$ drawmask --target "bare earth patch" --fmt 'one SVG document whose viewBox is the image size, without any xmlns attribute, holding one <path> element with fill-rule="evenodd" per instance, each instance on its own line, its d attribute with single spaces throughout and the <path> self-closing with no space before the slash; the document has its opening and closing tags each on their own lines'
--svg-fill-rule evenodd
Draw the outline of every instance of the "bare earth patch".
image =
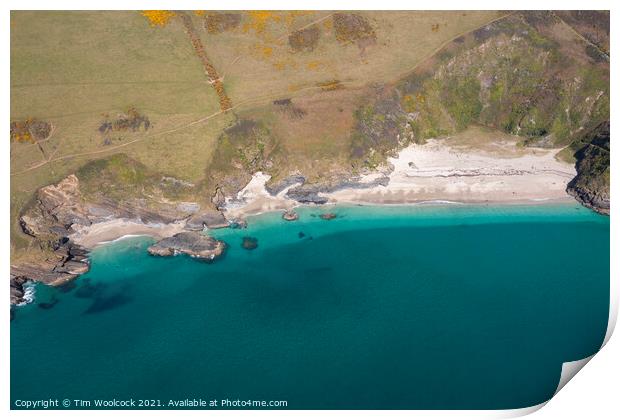
<svg viewBox="0 0 620 420">
<path fill-rule="evenodd" d="M 30 142 L 32 143 L 46 139 L 50 134 L 52 130 L 52 125 L 48 122 L 35 119 L 27 119 L 23 121 L 12 121 L 10 125 L 10 137 L 11 141 L 24 142 Z"/>
<path fill-rule="evenodd" d="M 361 15 L 350 13 L 335 13 L 333 16 L 333 22 L 336 39 L 342 43 L 355 43 L 362 49 L 375 42 L 377 38 L 375 31 L 367 19 Z"/>
<path fill-rule="evenodd" d="M 290 45 L 294 52 L 300 52 L 305 51 L 310 52 L 314 50 L 318 42 L 320 35 L 320 30 L 317 25 L 313 25 L 308 28 L 296 31 L 291 34 L 288 39 Z"/>
<path fill-rule="evenodd" d="M 232 30 L 238 27 L 241 21 L 241 13 L 213 13 L 205 16 L 204 21 L 205 30 L 210 34 L 217 34 L 228 31 Z"/>
</svg>

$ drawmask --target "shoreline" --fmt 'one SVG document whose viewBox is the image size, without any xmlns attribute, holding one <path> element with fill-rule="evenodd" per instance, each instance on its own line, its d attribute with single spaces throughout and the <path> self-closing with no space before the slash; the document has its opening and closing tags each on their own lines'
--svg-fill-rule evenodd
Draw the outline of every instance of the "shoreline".
<svg viewBox="0 0 620 420">
<path fill-rule="evenodd" d="M 125 219 L 116 219 L 92 225 L 83 229 L 79 232 L 70 236 L 71 240 L 80 245 L 92 250 L 98 247 L 132 237 L 148 237 L 158 240 L 187 230 L 183 222 L 176 222 L 168 224 L 144 224 L 133 220 L 129 221 Z M 539 200 L 535 199 L 528 200 L 496 201 L 489 200 L 481 201 L 469 201 L 427 200 L 416 202 L 393 203 L 357 202 L 336 202 L 319 205 L 305 204 L 298 203 L 294 208 L 307 208 L 327 211 L 335 208 L 344 206 L 373 208 L 390 207 L 394 208 L 401 207 L 435 207 L 439 208 L 484 206 L 495 207 L 508 207 L 525 206 L 540 207 L 549 205 L 574 204 L 581 206 L 581 204 L 573 198 L 569 196 L 565 198 L 559 198 Z M 285 209 L 268 209 L 261 211 L 244 214 L 244 218 L 251 218 L 271 213 L 280 213 Z M 283 220 L 282 223 L 294 223 Z"/>
<path fill-rule="evenodd" d="M 288 195 L 290 189 L 303 187 L 303 183 L 294 183 L 273 195 L 265 187 L 272 176 L 261 172 L 254 173 L 249 183 L 234 196 L 225 198 L 225 204 L 221 212 L 227 221 L 236 221 L 270 212 L 282 212 L 305 206 L 328 209 L 339 205 L 362 206 L 410 206 L 523 205 L 536 206 L 548 204 L 569 203 L 581 204 L 565 190 L 576 174 L 575 165 L 556 159 L 560 149 L 525 148 L 518 146 L 515 137 L 504 136 L 473 140 L 464 135 L 441 139 L 429 139 L 425 144 L 412 144 L 400 150 L 395 156 L 388 158 L 387 166 L 365 172 L 350 180 L 344 180 L 343 187 L 324 191 L 319 186 L 315 195 L 326 202 L 319 204 L 301 202 Z M 149 236 L 159 240 L 190 229 L 186 225 L 186 220 L 178 220 L 169 224 L 144 224 L 137 220 L 115 219 L 87 226 L 69 236 L 75 243 L 89 249 L 128 235 Z M 386 179 L 384 183 L 377 184 L 376 179 Z"/>
<path fill-rule="evenodd" d="M 185 221 L 179 221 L 167 224 L 146 224 L 136 220 L 118 219 L 113 219 L 108 221 L 94 224 L 83 228 L 69 236 L 73 242 L 88 249 L 92 249 L 100 245 L 117 241 L 125 237 L 148 236 L 157 239 L 162 239 L 166 237 L 172 236 L 185 230 Z"/>
<path fill-rule="evenodd" d="M 482 142 L 456 136 L 443 139 L 430 139 L 424 144 L 412 144 L 400 150 L 396 156 L 388 158 L 387 166 L 363 173 L 351 180 L 345 182 L 344 187 L 326 191 L 316 190 L 316 196 L 327 202 L 321 205 L 339 204 L 396 205 L 405 204 L 416 205 L 422 202 L 481 203 L 519 203 L 552 202 L 558 200 L 575 200 L 566 190 L 567 185 L 577 174 L 573 164 L 559 160 L 555 156 L 563 149 L 521 148 L 513 137 L 495 138 Z M 287 195 L 289 190 L 300 185 L 294 183 L 274 196 L 267 191 L 266 184 L 272 177 L 257 171 L 249 183 L 234 197 L 228 198 L 224 215 L 228 218 L 243 218 L 260 213 L 277 210 L 283 211 L 297 207 L 301 204 Z M 388 181 L 377 185 L 375 181 L 381 178 Z"/>
<path fill-rule="evenodd" d="M 389 223 L 402 224 L 403 216 L 409 217 L 405 226 L 424 224 L 426 219 L 447 218 L 452 221 L 467 220 L 474 220 L 481 215 L 514 215 L 519 219 L 530 214 L 548 221 L 553 221 L 566 215 L 570 218 L 592 217 L 596 213 L 572 198 L 567 198 L 541 201 L 537 200 L 465 202 L 448 202 L 444 200 L 421 201 L 417 203 L 369 204 L 359 203 L 332 203 L 321 205 L 298 205 L 302 225 L 317 223 L 315 230 L 330 229 L 330 221 L 320 221 L 317 212 L 335 212 L 338 219 L 349 221 L 338 225 L 354 229 L 358 226 L 356 220 L 365 220 L 377 218 L 392 219 Z M 79 238 L 70 237 L 77 247 L 81 246 L 85 257 L 97 248 L 130 238 L 144 237 L 159 240 L 183 232 L 192 231 L 185 228 L 185 221 L 163 224 L 143 224 L 135 220 L 116 219 L 92 225 L 81 230 Z M 264 222 L 268 221 L 272 228 L 279 229 L 289 225 L 295 226 L 295 221 L 287 221 L 281 218 L 282 213 L 277 209 L 247 215 L 255 220 L 249 220 L 251 232 L 235 232 L 235 228 L 220 228 L 223 232 L 217 233 L 220 229 L 208 229 L 208 233 L 218 240 L 226 241 L 226 238 L 237 238 L 245 234 L 254 234 L 265 228 Z M 32 288 L 28 286 L 28 281 L 56 286 L 72 280 L 84 273 L 80 271 L 60 282 L 48 282 L 26 274 L 25 282 L 11 283 L 11 288 L 22 292 L 17 298 L 11 301 L 12 305 L 27 304 L 33 302 Z M 45 271 L 52 268 L 38 267 L 35 272 Z M 87 271 L 90 264 L 86 261 Z M 194 229 L 193 234 L 199 233 Z"/>
</svg>

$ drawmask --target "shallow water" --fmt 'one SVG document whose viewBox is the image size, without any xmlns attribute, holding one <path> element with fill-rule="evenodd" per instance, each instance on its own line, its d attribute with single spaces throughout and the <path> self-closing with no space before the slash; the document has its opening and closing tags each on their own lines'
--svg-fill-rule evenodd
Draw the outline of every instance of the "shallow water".
<svg viewBox="0 0 620 420">
<path fill-rule="evenodd" d="M 576 205 L 545 205 L 537 206 L 435 206 L 303 208 L 297 222 L 286 222 L 273 213 L 251 218 L 247 229 L 212 231 L 230 245 L 224 258 L 211 264 L 185 257 L 161 258 L 148 256 L 145 249 L 153 240 L 131 237 L 93 250 L 91 271 L 63 289 L 36 285 L 35 303 L 17 308 L 11 326 L 11 404 L 17 399 L 68 399 L 124 398 L 168 400 L 190 398 L 214 399 L 286 400 L 289 408 L 355 408 L 478 409 L 521 408 L 550 399 L 558 383 L 563 362 L 587 357 L 598 350 L 606 332 L 609 303 L 609 219 Z M 257 237 L 258 247 L 251 251 L 241 248 L 243 236 Z M 318 218 L 319 211 L 334 211 L 339 217 L 329 221 Z"/>
</svg>

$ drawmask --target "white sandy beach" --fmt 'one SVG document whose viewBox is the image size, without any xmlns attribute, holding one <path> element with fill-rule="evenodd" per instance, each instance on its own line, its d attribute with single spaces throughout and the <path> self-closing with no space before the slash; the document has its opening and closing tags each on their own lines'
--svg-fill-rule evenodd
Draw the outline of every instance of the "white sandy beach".
<svg viewBox="0 0 620 420">
<path fill-rule="evenodd" d="M 430 139 L 423 145 L 414 144 L 405 148 L 394 158 L 389 158 L 389 162 L 393 167 L 388 185 L 368 188 L 350 188 L 322 194 L 332 204 L 344 203 L 351 204 L 410 204 L 430 202 L 443 203 L 502 203 L 507 204 L 552 202 L 573 200 L 565 191 L 567 183 L 576 175 L 575 165 L 558 160 L 555 156 L 561 149 L 524 148 L 517 146 L 516 140 L 505 137 L 496 141 L 472 145 L 470 141 L 461 141 L 457 138 L 451 139 Z M 299 204 L 285 197 L 286 190 L 273 197 L 263 187 L 270 177 L 259 172 L 238 195 L 237 199 L 228 208 L 225 214 L 230 217 L 244 217 L 263 212 L 291 208 Z M 378 177 L 385 176 L 383 172 L 365 174 L 360 181 L 368 184 Z"/>
<path fill-rule="evenodd" d="M 150 236 L 156 239 L 172 236 L 184 230 L 185 222 L 182 221 L 169 224 L 146 224 L 131 220 L 117 219 L 94 224 L 83 228 L 69 237 L 76 243 L 87 248 L 91 248 L 104 243 L 116 240 L 123 237 L 132 236 Z"/>
<path fill-rule="evenodd" d="M 300 184 L 293 185 L 285 189 L 275 196 L 273 196 L 266 190 L 265 185 L 267 181 L 272 177 L 261 172 L 258 172 L 253 175 L 252 179 L 237 195 L 234 199 L 227 200 L 226 209 L 223 214 L 228 218 L 241 218 L 266 212 L 273 211 L 290 209 L 300 204 L 299 203 L 286 197 L 287 190 Z"/>
<path fill-rule="evenodd" d="M 347 189 L 324 195 L 334 202 L 387 204 L 414 203 L 428 201 L 517 203 L 565 200 L 570 198 L 565 190 L 567 184 L 576 174 L 574 165 L 557 160 L 555 156 L 561 149 L 520 148 L 508 141 L 497 142 L 480 148 L 456 144 L 451 145 L 449 140 L 429 140 L 425 145 L 412 145 L 402 150 L 397 157 L 388 159 L 394 168 L 387 186 L 380 186 L 369 189 Z"/>
<path fill-rule="evenodd" d="M 411 145 L 400 151 L 397 157 L 388 159 L 393 168 L 389 175 L 389 183 L 385 186 L 377 186 L 369 188 L 342 189 L 335 192 L 320 194 L 329 199 L 329 204 L 411 204 L 432 202 L 440 204 L 457 203 L 490 203 L 507 204 L 528 203 L 532 204 L 574 200 L 565 191 L 567 183 L 576 175 L 574 165 L 558 160 L 555 156 L 561 149 L 522 148 L 517 146 L 516 139 L 504 136 L 498 140 L 479 142 L 459 138 L 437 139 L 428 140 L 424 145 Z M 299 203 L 286 197 L 287 190 L 298 185 L 291 186 L 273 197 L 265 188 L 265 183 L 270 179 L 269 175 L 257 172 L 249 183 L 234 197 L 227 198 L 226 208 L 223 213 L 229 219 L 245 217 L 271 211 L 282 211 L 296 207 Z M 157 239 L 175 234 L 184 230 L 184 221 L 168 224 L 143 224 L 138 221 L 122 220 L 113 220 L 86 227 L 71 236 L 75 242 L 89 248 L 101 243 L 129 235 L 148 235 Z M 378 177 L 385 176 L 386 172 L 376 172 L 363 175 L 359 182 L 370 183 Z"/>
</svg>

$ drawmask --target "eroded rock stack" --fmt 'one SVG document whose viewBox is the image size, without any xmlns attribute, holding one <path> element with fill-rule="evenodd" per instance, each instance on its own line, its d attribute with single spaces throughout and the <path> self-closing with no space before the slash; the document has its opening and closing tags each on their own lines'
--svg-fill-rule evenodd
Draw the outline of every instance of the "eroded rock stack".
<svg viewBox="0 0 620 420">
<path fill-rule="evenodd" d="M 182 232 L 170 237 L 164 238 L 148 248 L 148 252 L 152 255 L 159 256 L 173 256 L 181 254 L 189 255 L 191 257 L 211 261 L 219 257 L 224 253 L 226 246 L 224 242 L 215 239 L 211 237 L 198 232 Z"/>
</svg>

